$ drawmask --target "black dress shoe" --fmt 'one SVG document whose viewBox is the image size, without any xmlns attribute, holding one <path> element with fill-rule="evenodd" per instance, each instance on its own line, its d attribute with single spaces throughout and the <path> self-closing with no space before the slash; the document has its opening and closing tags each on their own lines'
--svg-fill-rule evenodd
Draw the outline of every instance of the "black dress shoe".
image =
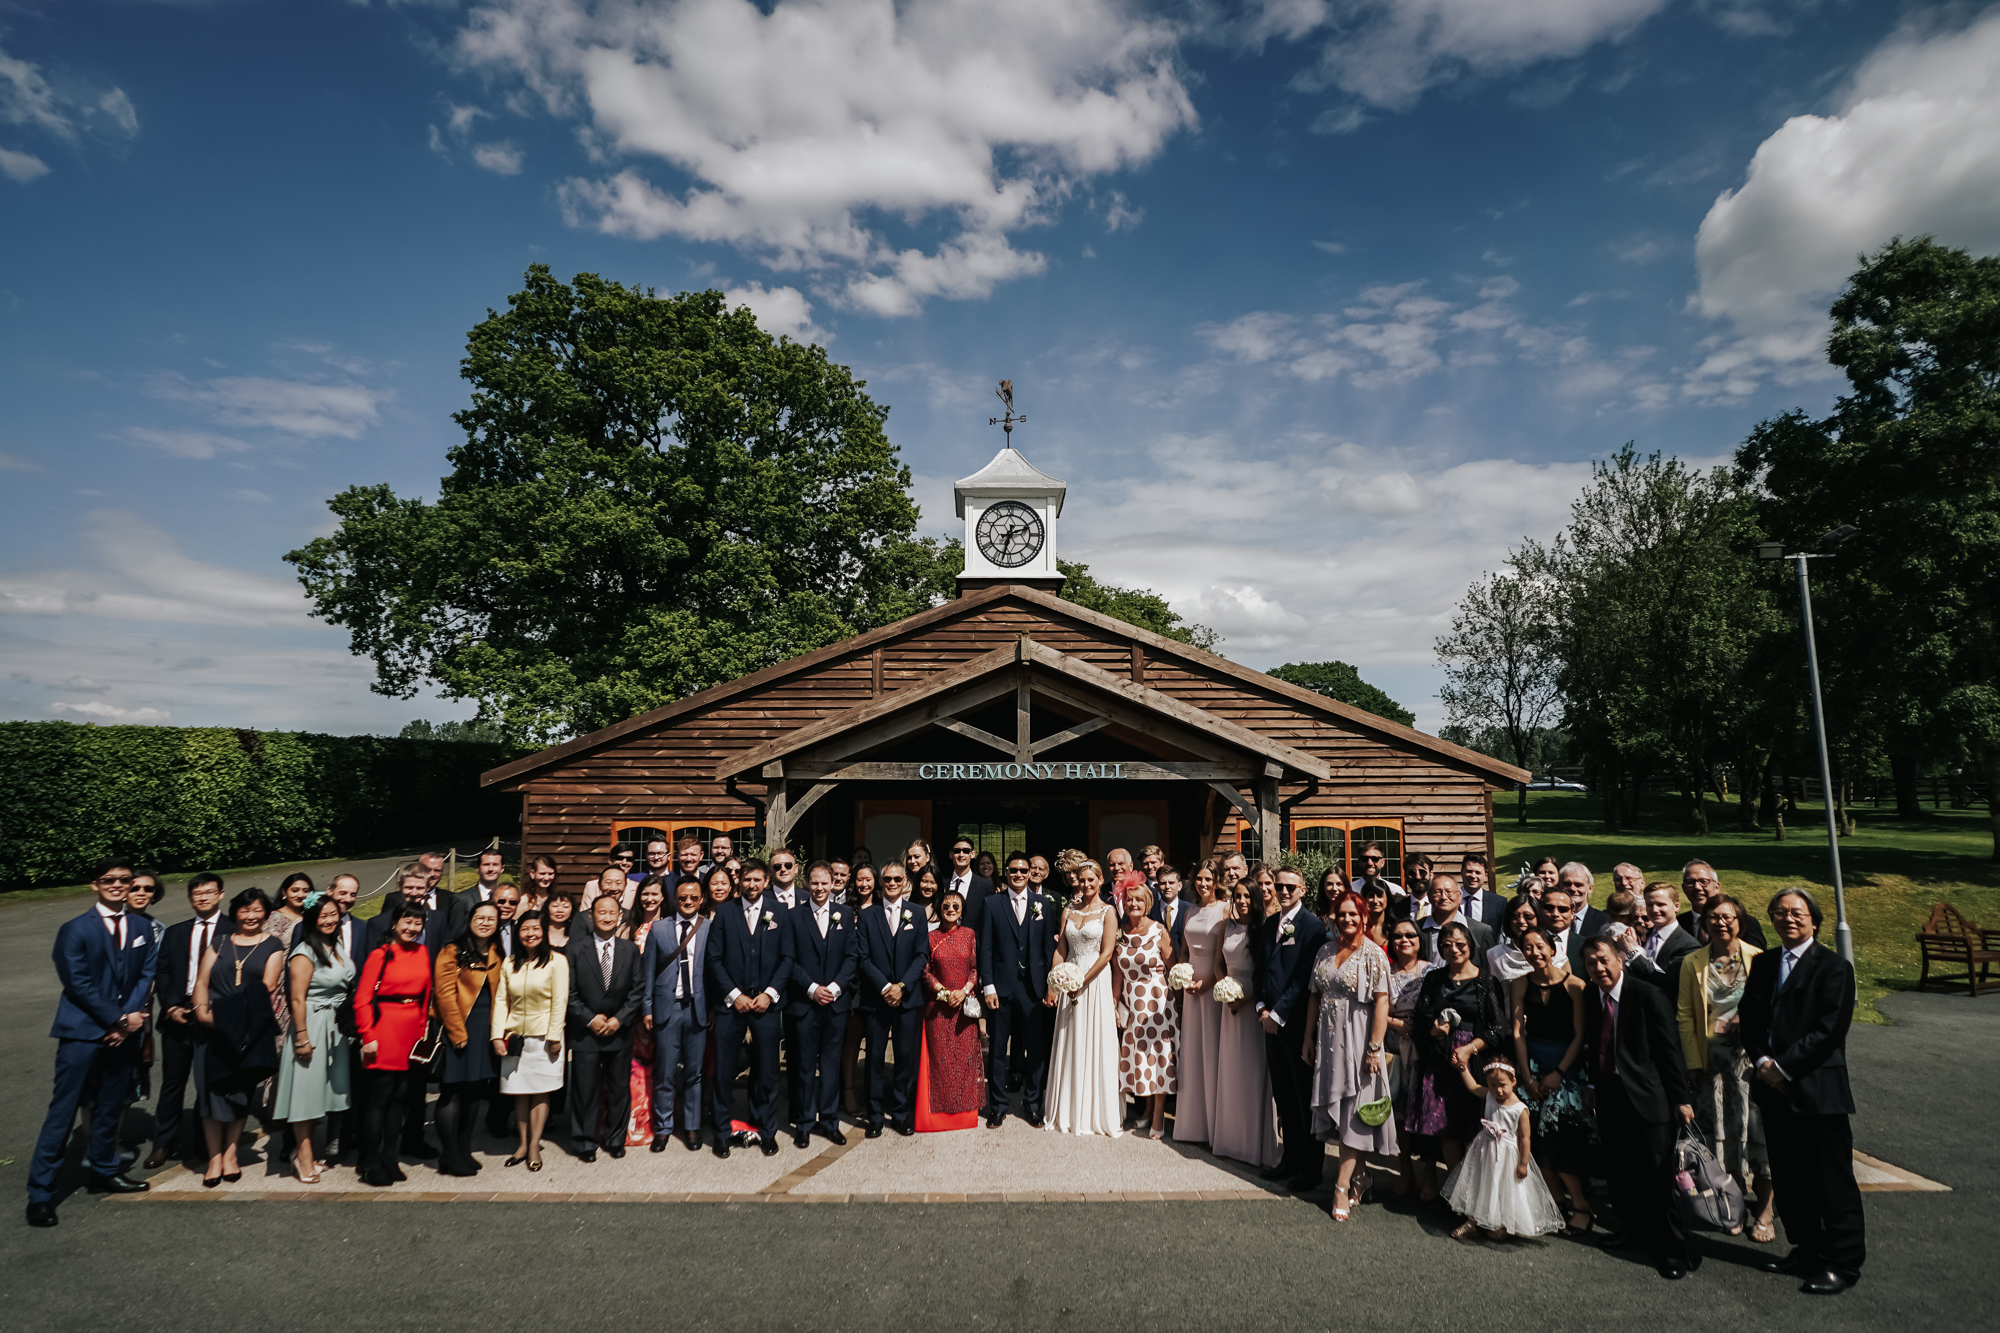
<svg viewBox="0 0 2000 1333">
<path fill-rule="evenodd" d="M 701 1144 L 698 1133 L 689 1132 L 685 1135 L 683 1140 L 687 1149 L 692 1152 L 700 1150 Z"/>
<path fill-rule="evenodd" d="M 712 1150 L 715 1157 L 726 1160 L 730 1155 L 730 1148 L 726 1140 L 718 1140 L 714 1145 Z"/>
<path fill-rule="evenodd" d="M 156 1170 L 165 1165 L 168 1159 L 168 1154 L 165 1149 L 156 1147 L 148 1156 L 143 1165 L 146 1170 Z"/>
<path fill-rule="evenodd" d="M 914 1127 L 912 1122 L 898 1121 L 892 1127 L 899 1136 L 909 1137 L 914 1135 Z"/>
<path fill-rule="evenodd" d="M 1044 1120 L 1043 1114 L 1039 1111 L 1031 1111 L 1025 1116 L 1026 1121 L 1032 1128 L 1039 1129 L 1043 1128 Z"/>
<path fill-rule="evenodd" d="M 761 1143 L 761 1150 L 764 1156 L 778 1155 L 780 1148 L 779 1143 L 773 1138 L 765 1140 Z"/>
<path fill-rule="evenodd" d="M 802 1127 L 794 1131 L 794 1143 L 796 1148 L 804 1149 L 810 1146 L 810 1132 Z"/>
<path fill-rule="evenodd" d="M 985 1118 L 985 1126 L 990 1129 L 997 1129 L 1002 1127 L 1004 1120 L 1004 1116 L 989 1116 Z"/>
<path fill-rule="evenodd" d="M 150 1189 L 150 1183 L 133 1180 L 121 1173 L 112 1176 L 92 1175 L 87 1184 L 87 1192 L 91 1194 L 130 1194 L 146 1192 Z"/>
<path fill-rule="evenodd" d="M 819 1132 L 831 1142 L 837 1146 L 846 1146 L 848 1140 L 844 1133 L 836 1126 L 822 1127 Z"/>
<path fill-rule="evenodd" d="M 665 1151 L 670 1136 L 665 1134 L 656 1134 L 649 1146 L 649 1151 L 653 1153 L 660 1153 Z"/>
<path fill-rule="evenodd" d="M 1858 1276 L 1850 1277 L 1828 1268 L 1811 1276 L 1800 1288 L 1801 1293 L 1817 1295 L 1836 1295 L 1848 1290 L 1858 1282 Z"/>
<path fill-rule="evenodd" d="M 576 1154 L 579 1162 L 586 1163 L 595 1163 L 597 1159 L 597 1152 L 593 1149 Z"/>
<path fill-rule="evenodd" d="M 610 1157 L 614 1159 L 622 1159 L 626 1154 L 626 1147 L 622 1144 L 605 1145 L 603 1151 Z"/>
<path fill-rule="evenodd" d="M 864 1137 L 868 1139 L 878 1139 L 882 1136 L 883 1130 L 883 1126 L 878 1123 L 871 1123 L 865 1130 Z"/>
<path fill-rule="evenodd" d="M 1795 1249 L 1783 1257 L 1767 1261 L 1759 1265 L 1762 1271 L 1770 1274 L 1801 1275 L 1815 1274 L 1818 1270 L 1809 1255 L 1800 1250 Z"/>
<path fill-rule="evenodd" d="M 1657 1263 L 1657 1269 L 1661 1276 L 1668 1280 L 1678 1280 L 1687 1276 L 1688 1266 L 1679 1255 L 1666 1255 L 1660 1257 Z"/>
<path fill-rule="evenodd" d="M 1278 1165 L 1260 1170 L 1258 1174 L 1260 1179 L 1271 1182 L 1281 1182 L 1288 1181 L 1297 1174 L 1295 1169 L 1283 1163 Z"/>
<path fill-rule="evenodd" d="M 56 1205 L 53 1201 L 30 1201 L 26 1206 L 26 1223 L 32 1227 L 53 1227 L 59 1224 Z"/>
</svg>

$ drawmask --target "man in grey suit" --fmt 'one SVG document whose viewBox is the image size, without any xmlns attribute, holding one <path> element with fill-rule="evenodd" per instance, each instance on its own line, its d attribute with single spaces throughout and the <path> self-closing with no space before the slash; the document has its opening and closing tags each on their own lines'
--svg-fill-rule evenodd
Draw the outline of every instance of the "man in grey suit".
<svg viewBox="0 0 2000 1333">
<path fill-rule="evenodd" d="M 1472 935 L 1475 945 L 1475 959 L 1483 969 L 1486 951 L 1495 943 L 1495 930 L 1484 922 L 1465 920 L 1459 910 L 1462 902 L 1458 877 L 1441 873 L 1433 876 L 1430 899 L 1432 914 L 1418 923 L 1422 936 L 1422 957 L 1427 961 L 1437 961 L 1440 956 L 1437 943 L 1438 933 L 1444 926 L 1454 921 L 1461 921 Z"/>
<path fill-rule="evenodd" d="M 679 1099 L 678 1130 L 688 1151 L 699 1151 L 702 1108 L 702 1068 L 707 1035 L 705 972 L 708 920 L 701 916 L 702 888 L 692 877 L 674 885 L 675 915 L 658 922 L 649 930 L 641 962 L 642 1024 L 654 1044 L 651 1152 L 662 1152 L 675 1127 L 672 1117 L 675 1099 Z"/>
</svg>

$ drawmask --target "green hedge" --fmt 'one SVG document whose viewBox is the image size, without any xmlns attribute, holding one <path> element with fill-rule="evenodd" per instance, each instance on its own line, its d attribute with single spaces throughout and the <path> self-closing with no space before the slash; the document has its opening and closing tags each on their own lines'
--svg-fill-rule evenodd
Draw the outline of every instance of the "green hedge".
<svg viewBox="0 0 2000 1333">
<path fill-rule="evenodd" d="M 118 853 L 166 873 L 380 851 L 444 837 L 515 835 L 520 798 L 480 791 L 478 774 L 517 756 L 517 750 L 496 744 L 286 732 L 35 722 L 0 723 L 0 888 L 80 882 L 98 858 Z"/>
</svg>

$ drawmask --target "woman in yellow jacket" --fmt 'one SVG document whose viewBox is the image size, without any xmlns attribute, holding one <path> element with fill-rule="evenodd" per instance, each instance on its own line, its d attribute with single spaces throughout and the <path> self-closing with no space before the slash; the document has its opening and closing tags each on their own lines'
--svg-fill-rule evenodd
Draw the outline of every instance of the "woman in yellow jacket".
<svg viewBox="0 0 2000 1333">
<path fill-rule="evenodd" d="M 569 989 L 567 956 L 550 947 L 541 915 L 530 913 L 514 922 L 515 941 L 511 956 L 498 972 L 492 1024 L 494 1054 L 501 1057 L 500 1089 L 503 1095 L 514 1095 L 520 1139 L 518 1151 L 504 1163 L 511 1168 L 525 1160 L 532 1172 L 542 1169 L 541 1136 L 549 1113 L 549 1094 L 563 1086 L 564 1068 L 562 1047 Z"/>
<path fill-rule="evenodd" d="M 1680 970 L 1678 1024 L 1695 1107 L 1703 1130 L 1709 1134 L 1725 1167 L 1757 1192 L 1757 1215 L 1750 1227 L 1752 1239 L 1764 1244 L 1774 1240 L 1774 1197 L 1761 1119 L 1749 1093 L 1753 1067 L 1743 1047 L 1737 1013 L 1753 959 L 1761 951 L 1741 939 L 1743 907 L 1726 894 L 1708 900 L 1701 920 L 1709 945 L 1684 956 Z"/>
</svg>

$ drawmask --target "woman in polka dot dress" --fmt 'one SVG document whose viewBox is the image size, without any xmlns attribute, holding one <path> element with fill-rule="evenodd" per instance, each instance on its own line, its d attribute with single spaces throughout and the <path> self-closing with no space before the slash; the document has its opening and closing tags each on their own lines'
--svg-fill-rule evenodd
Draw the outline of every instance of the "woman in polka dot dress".
<svg viewBox="0 0 2000 1333">
<path fill-rule="evenodd" d="M 1165 976 L 1175 960 L 1172 938 L 1161 924 L 1148 918 L 1153 896 L 1141 879 L 1126 890 L 1127 927 L 1118 940 L 1115 959 L 1121 1032 L 1120 1073 L 1122 1092 L 1139 1103 L 1142 1113 L 1150 1112 L 1150 1136 L 1157 1140 L 1164 1136 L 1165 1095 L 1176 1092 L 1176 1063 L 1179 1040 L 1178 1016 Z"/>
</svg>

